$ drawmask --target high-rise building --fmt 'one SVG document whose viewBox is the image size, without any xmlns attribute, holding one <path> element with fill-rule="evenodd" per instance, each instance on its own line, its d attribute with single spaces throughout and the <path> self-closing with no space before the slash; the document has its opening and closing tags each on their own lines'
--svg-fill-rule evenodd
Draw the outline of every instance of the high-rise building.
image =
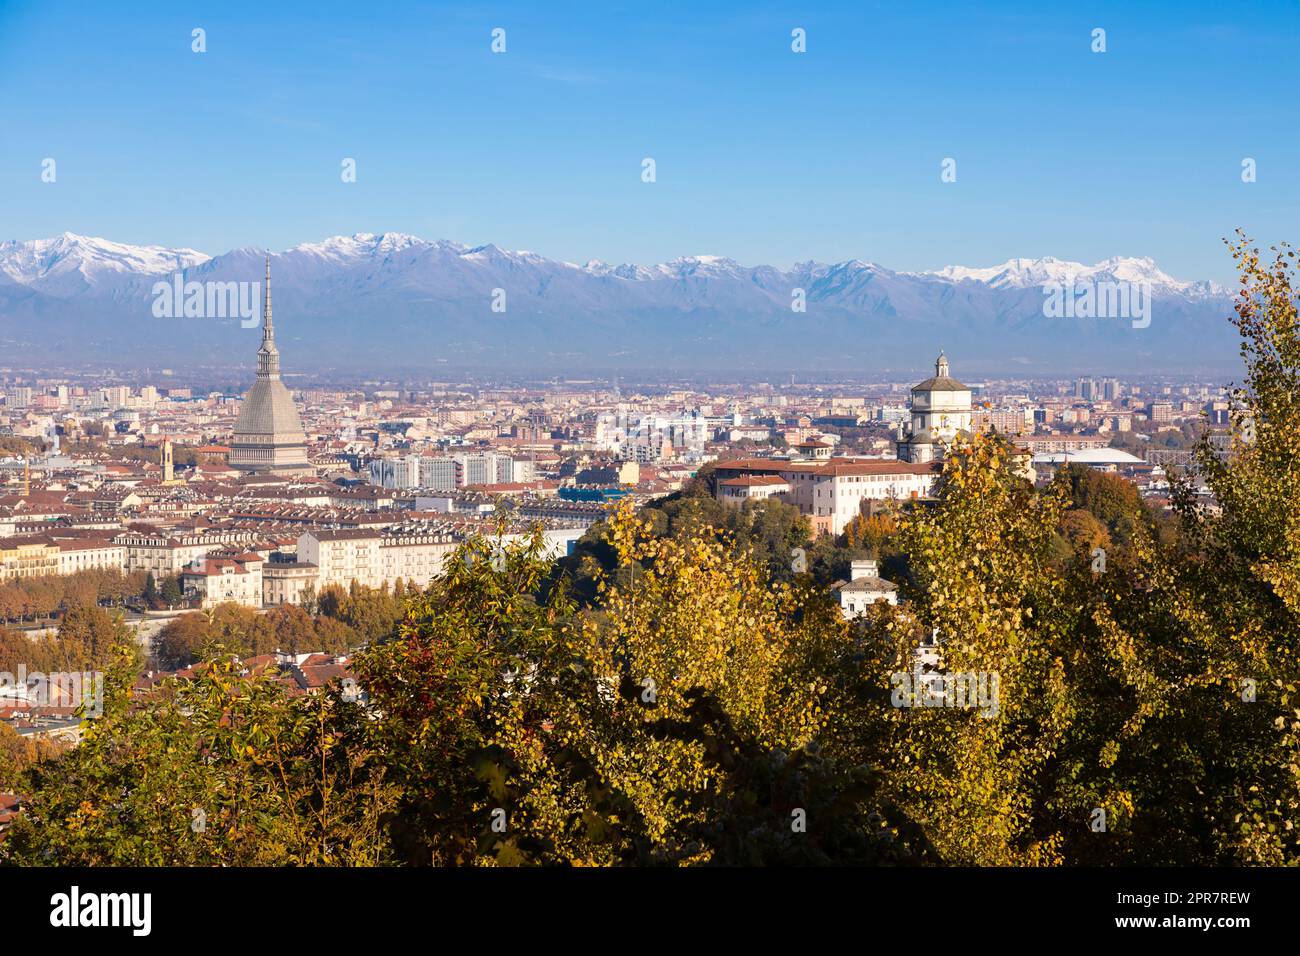
<svg viewBox="0 0 1300 956">
<path fill-rule="evenodd" d="M 244 397 L 231 445 L 229 465 L 243 471 L 294 475 L 312 473 L 313 469 L 307 457 L 305 436 L 297 409 L 288 390 L 280 379 L 280 359 L 274 338 L 271 301 L 270 260 L 267 256 L 262 339 L 258 354 L 257 380 Z"/>
<path fill-rule="evenodd" d="M 517 483 L 530 482 L 536 480 L 535 465 L 527 459 L 515 459 L 508 456 L 498 456 L 496 465 L 497 479 L 498 483 Z"/>
<path fill-rule="evenodd" d="M 979 432 L 994 429 L 1003 435 L 1014 436 L 1033 431 L 1032 410 L 1026 407 L 1014 409 L 982 409 L 973 412 L 971 420 L 972 430 Z"/>
<path fill-rule="evenodd" d="M 405 489 L 417 487 L 420 482 L 421 458 L 417 454 L 394 458 L 379 458 L 370 462 L 369 469 L 371 482 L 384 488 Z"/>
<path fill-rule="evenodd" d="M 32 405 L 33 391 L 30 387 L 22 386 L 12 386 L 7 389 L 5 395 L 5 405 L 12 408 L 25 408 Z"/>
<path fill-rule="evenodd" d="M 111 409 L 117 409 L 126 407 L 130 404 L 131 394 L 130 388 L 126 386 L 112 386 L 102 390 L 102 395 L 104 403 Z"/>
<path fill-rule="evenodd" d="M 497 482 L 496 461 L 496 456 L 490 453 L 482 455 L 460 456 L 462 468 L 463 482 L 466 486 L 475 485 L 492 484 Z"/>
<path fill-rule="evenodd" d="M 436 491 L 456 491 L 461 485 L 461 464 L 455 457 L 445 456 L 443 457 L 425 457 L 420 461 L 420 487 Z"/>
</svg>

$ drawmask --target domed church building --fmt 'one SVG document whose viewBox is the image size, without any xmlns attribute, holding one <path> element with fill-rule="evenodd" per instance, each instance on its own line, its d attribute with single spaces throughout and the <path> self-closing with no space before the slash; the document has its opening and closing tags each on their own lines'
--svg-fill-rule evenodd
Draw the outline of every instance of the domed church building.
<svg viewBox="0 0 1300 956">
<path fill-rule="evenodd" d="M 972 393 L 968 387 L 951 376 L 949 362 L 942 350 L 935 364 L 935 375 L 913 387 L 911 391 L 911 420 L 908 435 L 897 443 L 897 457 L 901 460 L 914 463 L 926 463 L 943 460 L 947 446 L 955 439 L 958 432 L 970 432 L 972 417 Z"/>
<path fill-rule="evenodd" d="M 244 397 L 235 428 L 228 461 L 231 467 L 245 472 L 284 475 L 308 475 L 316 471 L 307 458 L 306 440 L 299 414 L 289 391 L 280 378 L 280 357 L 275 343 L 272 317 L 270 263 L 269 255 L 266 264 L 262 342 L 258 352 L 257 380 Z"/>
</svg>

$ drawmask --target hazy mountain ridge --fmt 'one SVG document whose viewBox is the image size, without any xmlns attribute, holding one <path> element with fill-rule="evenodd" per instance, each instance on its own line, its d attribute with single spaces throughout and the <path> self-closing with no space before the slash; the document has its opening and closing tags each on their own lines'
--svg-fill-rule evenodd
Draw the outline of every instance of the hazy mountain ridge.
<svg viewBox="0 0 1300 956">
<path fill-rule="evenodd" d="M 1081 362 L 1123 369 L 1232 364 L 1235 359 L 1228 293 L 1213 283 L 1174 279 L 1148 258 L 1111 258 L 1091 266 L 1052 258 L 1016 259 L 988 268 L 953 266 L 934 272 L 903 272 L 865 261 L 748 267 L 723 256 L 688 256 L 652 266 L 559 262 L 537 254 L 389 233 L 360 233 L 303 244 L 272 256 L 276 314 L 287 362 L 406 367 L 430 363 L 554 367 L 677 366 L 699 368 L 874 368 L 915 362 L 912 352 L 927 355 L 940 343 L 962 358 L 1025 368 L 1070 367 Z M 235 357 L 256 348 L 256 334 L 227 319 L 155 319 L 153 285 L 180 272 L 186 281 L 261 281 L 265 252 L 245 247 L 211 257 L 195 250 L 128 245 L 66 233 L 54 239 L 0 243 L 0 346 L 13 355 L 112 356 L 117 363 L 193 360 L 216 349 Z M 1154 295 L 1152 326 L 1134 330 L 1126 319 L 1050 319 L 1043 316 L 1044 283 L 1069 281 L 1146 283 Z M 495 289 L 505 289 L 506 313 L 491 311 Z M 795 289 L 805 290 L 806 312 L 791 309 Z"/>
</svg>

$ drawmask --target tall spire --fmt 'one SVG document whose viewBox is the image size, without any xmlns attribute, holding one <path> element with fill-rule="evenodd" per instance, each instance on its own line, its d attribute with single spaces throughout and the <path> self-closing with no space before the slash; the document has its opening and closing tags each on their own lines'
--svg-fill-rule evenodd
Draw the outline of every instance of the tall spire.
<svg viewBox="0 0 1300 956">
<path fill-rule="evenodd" d="M 273 341 L 274 337 L 272 319 L 271 274 L 270 255 L 266 256 L 266 270 L 264 295 L 263 336 L 264 342 L 268 340 Z"/>
<path fill-rule="evenodd" d="M 270 256 L 266 257 L 266 271 L 264 301 L 263 334 L 261 345 L 258 351 L 259 360 L 258 377 L 279 379 L 279 361 L 278 350 L 275 345 L 272 315 Z"/>
<path fill-rule="evenodd" d="M 256 381 L 244 396 L 235 426 L 229 459 L 230 466 L 244 472 L 264 472 L 288 474 L 310 474 L 315 471 L 307 456 L 306 441 L 299 415 L 291 394 L 280 378 L 280 356 L 274 340 L 272 305 L 270 255 L 266 260 L 262 341 L 259 349 Z"/>
</svg>

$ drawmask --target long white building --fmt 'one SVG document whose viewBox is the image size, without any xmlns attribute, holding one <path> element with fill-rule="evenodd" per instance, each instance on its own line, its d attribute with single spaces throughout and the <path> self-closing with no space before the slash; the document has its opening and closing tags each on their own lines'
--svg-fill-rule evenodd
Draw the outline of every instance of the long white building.
<svg viewBox="0 0 1300 956">
<path fill-rule="evenodd" d="M 535 473 L 531 462 L 492 452 L 479 454 L 463 454 L 436 456 L 414 454 L 376 459 L 370 462 L 369 470 L 371 483 L 387 488 L 402 489 L 424 489 L 434 491 L 454 491 L 468 486 L 533 481 Z"/>
<path fill-rule="evenodd" d="M 174 535 L 161 533 L 127 532 L 118 535 L 112 539 L 112 544 L 122 547 L 124 552 L 123 569 L 128 573 L 140 570 L 152 572 L 156 578 L 179 573 L 197 559 L 227 545 L 253 543 L 259 535 L 247 529 L 224 529 L 219 531 Z"/>
<path fill-rule="evenodd" d="M 940 468 L 936 463 L 921 464 L 892 460 L 838 459 L 821 460 L 755 459 L 721 461 L 716 465 L 717 487 L 716 497 L 723 502 L 737 504 L 747 499 L 774 498 L 796 506 L 810 519 L 815 533 L 839 534 L 859 512 L 863 500 L 903 500 L 929 497 Z"/>
</svg>

